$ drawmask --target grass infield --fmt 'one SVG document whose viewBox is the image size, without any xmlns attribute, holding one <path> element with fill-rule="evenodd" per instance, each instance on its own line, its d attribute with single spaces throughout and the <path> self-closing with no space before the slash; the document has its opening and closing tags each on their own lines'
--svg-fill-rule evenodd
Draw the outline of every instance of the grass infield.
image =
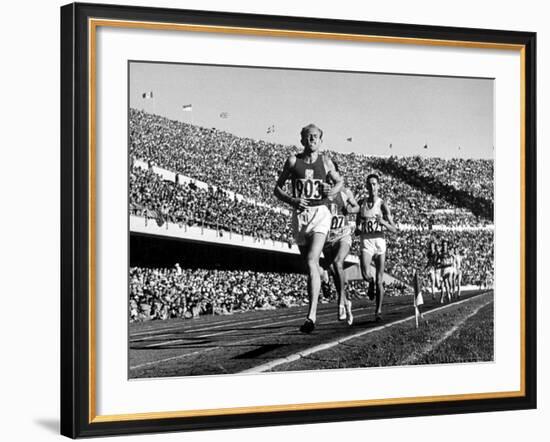
<svg viewBox="0 0 550 442">
<path fill-rule="evenodd" d="M 285 371 L 366 367 L 377 367 L 410 365 L 492 361 L 494 353 L 493 342 L 494 335 L 493 320 L 493 294 L 491 293 L 461 304 L 453 305 L 441 310 L 426 314 L 427 323 L 421 321 L 418 330 L 414 325 L 414 319 L 341 343 L 329 349 L 312 354 L 293 362 L 277 366 L 273 371 Z"/>
</svg>

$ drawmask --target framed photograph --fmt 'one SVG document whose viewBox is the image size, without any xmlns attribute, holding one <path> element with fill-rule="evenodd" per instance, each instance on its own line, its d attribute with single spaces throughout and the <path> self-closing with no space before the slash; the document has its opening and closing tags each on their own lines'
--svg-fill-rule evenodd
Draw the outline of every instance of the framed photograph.
<svg viewBox="0 0 550 442">
<path fill-rule="evenodd" d="M 535 33 L 89 4 L 72 4 L 61 7 L 61 434 L 73 437 L 246 427 L 536 408 L 536 78 L 536 37 Z"/>
</svg>

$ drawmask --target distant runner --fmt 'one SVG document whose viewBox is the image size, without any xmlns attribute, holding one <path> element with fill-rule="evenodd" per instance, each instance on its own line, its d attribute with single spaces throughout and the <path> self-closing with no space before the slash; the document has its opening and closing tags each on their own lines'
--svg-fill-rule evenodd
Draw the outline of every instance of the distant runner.
<svg viewBox="0 0 550 442">
<path fill-rule="evenodd" d="M 444 239 L 441 246 L 441 252 L 439 256 L 439 267 L 441 272 L 442 284 L 441 292 L 440 303 L 444 303 L 444 292 L 449 302 L 453 301 L 452 300 L 452 295 L 454 283 L 454 256 L 450 253 L 448 241 Z"/>
<path fill-rule="evenodd" d="M 434 241 L 430 241 L 428 250 L 426 254 L 427 261 L 426 268 L 428 272 L 429 277 L 432 300 L 435 300 L 435 290 L 440 288 L 441 281 L 439 268 L 438 270 L 437 266 L 438 258 L 438 254 L 439 254 Z"/>
</svg>

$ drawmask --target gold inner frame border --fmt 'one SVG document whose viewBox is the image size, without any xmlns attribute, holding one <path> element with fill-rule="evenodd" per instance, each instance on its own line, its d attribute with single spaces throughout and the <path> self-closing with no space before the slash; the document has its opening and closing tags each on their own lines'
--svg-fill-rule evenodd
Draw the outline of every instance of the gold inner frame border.
<svg viewBox="0 0 550 442">
<path fill-rule="evenodd" d="M 273 29 L 171 23 L 149 22 L 89 18 L 88 23 L 88 49 L 89 137 L 88 141 L 89 155 L 89 229 L 88 233 L 89 247 L 89 399 L 88 423 L 96 423 L 209 416 L 224 416 L 254 413 L 269 413 L 285 411 L 298 411 L 436 402 L 524 397 L 526 393 L 525 364 L 526 316 L 525 259 L 525 198 L 526 190 L 525 175 L 526 123 L 525 119 L 526 107 L 526 45 L 467 41 L 397 37 L 368 35 L 313 32 Z M 491 49 L 518 51 L 520 55 L 520 120 L 520 210 L 521 214 L 520 241 L 520 390 L 514 391 L 430 396 L 380 399 L 256 406 L 213 409 L 205 409 L 108 415 L 96 415 L 96 408 L 96 286 L 95 282 L 96 266 L 96 239 L 95 235 L 96 203 L 96 69 L 96 36 L 98 27 L 107 27 L 194 32 L 317 39 L 415 45 Z"/>
</svg>

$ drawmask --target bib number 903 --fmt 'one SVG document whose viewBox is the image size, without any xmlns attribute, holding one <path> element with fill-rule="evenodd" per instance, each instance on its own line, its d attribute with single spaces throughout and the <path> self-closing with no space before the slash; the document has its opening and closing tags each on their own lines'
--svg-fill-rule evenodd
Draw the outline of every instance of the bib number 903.
<svg viewBox="0 0 550 442">
<path fill-rule="evenodd" d="M 318 200 L 322 198 L 322 180 L 316 179 L 297 179 L 295 182 L 295 196 L 298 198 L 303 198 L 311 200 Z"/>
</svg>

